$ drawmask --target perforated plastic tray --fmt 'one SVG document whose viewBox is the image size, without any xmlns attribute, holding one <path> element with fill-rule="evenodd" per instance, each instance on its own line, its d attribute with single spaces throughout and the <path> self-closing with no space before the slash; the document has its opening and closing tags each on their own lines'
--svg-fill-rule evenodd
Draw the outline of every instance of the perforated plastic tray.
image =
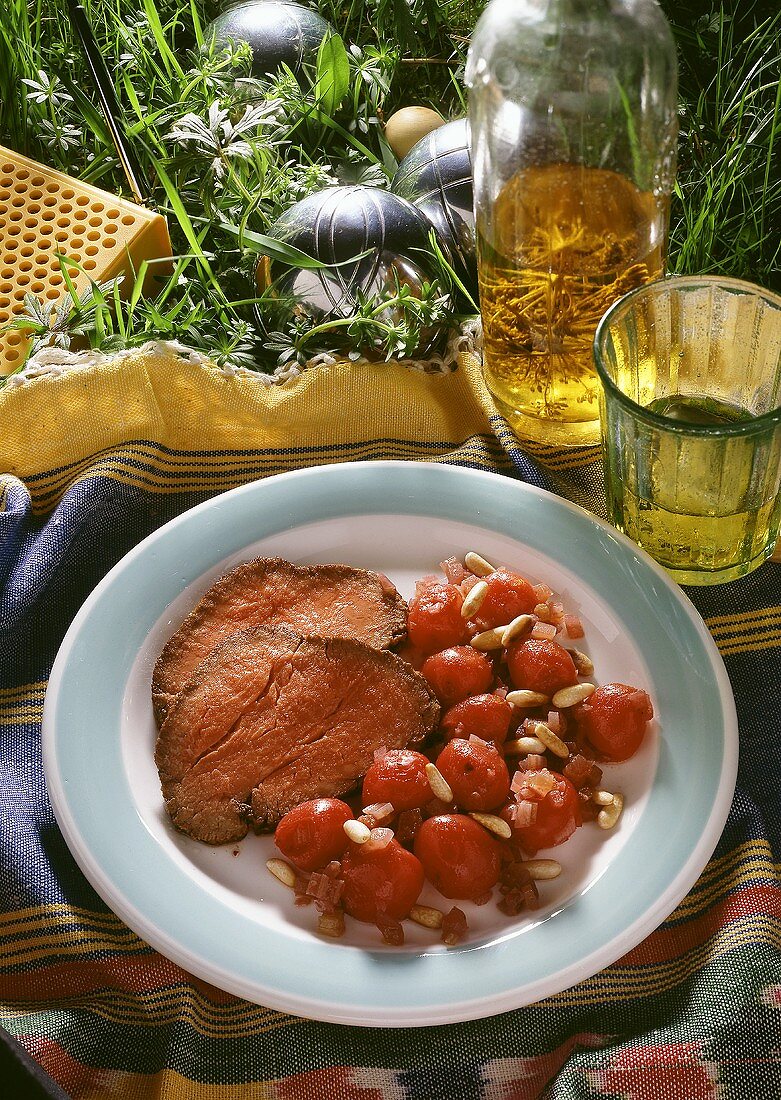
<svg viewBox="0 0 781 1100">
<path fill-rule="evenodd" d="M 24 309 L 25 297 L 28 293 L 55 307 L 67 290 L 59 257 L 63 255 L 79 263 L 79 268 L 69 267 L 68 273 L 79 293 L 87 288 L 91 279 L 99 283 L 122 273 L 137 271 L 143 260 L 171 256 L 171 247 L 166 222 L 162 216 L 0 147 L 0 330 Z M 23 330 L 0 331 L 0 376 L 16 369 L 24 361 L 28 339 Z"/>
</svg>

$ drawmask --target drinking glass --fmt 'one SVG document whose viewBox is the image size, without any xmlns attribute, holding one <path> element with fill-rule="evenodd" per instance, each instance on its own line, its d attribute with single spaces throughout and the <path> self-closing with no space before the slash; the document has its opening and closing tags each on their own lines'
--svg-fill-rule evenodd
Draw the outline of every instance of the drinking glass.
<svg viewBox="0 0 781 1100">
<path fill-rule="evenodd" d="M 602 318 L 594 339 L 595 364 L 602 384 L 601 425 L 608 511 L 610 521 L 652 555 L 679 583 L 705 585 L 730 581 L 753 570 L 772 554 L 781 521 L 781 296 L 742 281 L 714 276 L 664 278 L 639 288 L 617 301 Z"/>
</svg>

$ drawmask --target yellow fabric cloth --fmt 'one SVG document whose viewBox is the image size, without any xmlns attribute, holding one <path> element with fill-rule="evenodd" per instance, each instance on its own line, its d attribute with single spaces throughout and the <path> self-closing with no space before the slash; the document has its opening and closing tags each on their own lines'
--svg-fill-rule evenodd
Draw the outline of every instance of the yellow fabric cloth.
<svg viewBox="0 0 781 1100">
<path fill-rule="evenodd" d="M 194 363 L 164 348 L 147 348 L 99 365 L 41 377 L 0 391 L 0 471 L 26 481 L 37 510 L 48 510 L 77 472 L 74 467 L 93 468 L 97 456 L 110 453 L 117 477 L 133 477 L 131 466 L 122 469 L 124 455 L 127 462 L 140 440 L 149 459 L 151 443 L 161 447 L 154 460 L 170 474 L 173 464 L 179 477 L 168 481 L 170 490 L 203 489 L 203 472 L 212 474 L 210 485 L 216 492 L 244 479 L 227 456 L 252 452 L 250 478 L 301 466 L 386 456 L 389 442 L 397 458 L 440 459 L 454 452 L 483 466 L 512 468 L 488 422 L 493 408 L 474 355 L 462 354 L 459 368 L 450 374 L 426 373 L 398 364 L 339 363 L 313 368 L 281 386 L 268 387 L 251 375 L 228 375 L 215 368 Z M 269 467 L 261 470 L 263 453 L 267 451 Z"/>
</svg>

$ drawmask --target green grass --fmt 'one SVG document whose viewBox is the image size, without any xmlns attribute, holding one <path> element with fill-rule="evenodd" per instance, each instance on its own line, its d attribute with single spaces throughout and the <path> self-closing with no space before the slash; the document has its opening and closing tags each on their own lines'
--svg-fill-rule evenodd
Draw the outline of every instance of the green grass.
<svg viewBox="0 0 781 1100">
<path fill-rule="evenodd" d="M 475 0 L 312 0 L 341 36 L 300 84 L 289 75 L 262 84 L 249 78 L 249 49 L 215 50 L 205 40 L 205 29 L 219 9 L 214 0 L 83 0 L 102 49 L 117 80 L 126 129 L 150 183 L 150 199 L 168 218 L 177 259 L 174 273 L 153 300 L 134 288 L 105 286 L 51 314 L 30 302 L 38 342 L 76 340 L 109 349 L 135 345 L 153 337 L 176 337 L 223 360 L 259 369 L 324 348 L 369 347 L 379 356 L 410 353 L 433 323 L 445 329 L 461 317 L 448 295 L 454 287 L 445 263 L 419 300 L 397 292 L 389 312 L 363 302 L 350 322 L 317 327 L 292 319 L 286 304 L 264 300 L 264 327 L 256 319 L 254 269 L 273 219 L 299 197 L 334 182 L 364 181 L 386 185 L 396 163 L 383 137 L 382 123 L 396 107 L 412 102 L 429 103 L 453 118 L 464 113 L 463 69 L 470 32 L 484 4 Z M 678 184 L 671 215 L 670 268 L 680 272 L 721 272 L 778 288 L 781 236 L 781 99 L 781 12 L 769 14 L 761 0 L 720 4 L 713 0 L 663 0 L 680 49 L 681 123 Z M 108 190 L 129 194 L 60 0 L 8 0 L 0 25 L 0 142 Z"/>
<path fill-rule="evenodd" d="M 670 255 L 672 269 L 682 273 L 718 273 L 751 280 L 781 290 L 781 63 L 781 9 L 772 13 L 768 4 L 750 0 L 732 3 L 731 10 L 720 5 L 697 5 L 689 13 L 668 1 L 668 12 L 679 46 L 681 105 L 678 184 L 672 213 Z"/>
</svg>

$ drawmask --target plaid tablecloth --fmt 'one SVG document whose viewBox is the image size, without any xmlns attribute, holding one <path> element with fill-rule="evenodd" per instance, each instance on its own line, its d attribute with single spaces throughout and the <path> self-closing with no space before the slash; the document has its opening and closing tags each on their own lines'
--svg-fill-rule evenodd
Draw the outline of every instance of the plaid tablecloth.
<svg viewBox="0 0 781 1100">
<path fill-rule="evenodd" d="M 544 1002 L 475 1023 L 409 1030 L 360 1029 L 312 1022 L 241 1001 L 189 975 L 151 949 L 110 912 L 81 876 L 57 828 L 47 798 L 41 764 L 40 724 L 47 679 L 61 638 L 81 603 L 104 573 L 142 537 L 195 503 L 239 484 L 297 467 L 358 459 L 422 459 L 492 470 L 541 485 L 598 512 L 603 508 L 600 471 L 589 451 L 547 455 L 545 467 L 519 450 L 505 424 L 494 415 L 474 360 L 466 355 L 453 375 L 429 375 L 396 365 L 323 367 L 280 389 L 268 390 L 253 378 L 234 377 L 160 351 L 0 391 L 0 1021 L 8 1033 L 0 1047 L 0 1097 L 38 1096 L 33 1079 L 5 1052 L 15 1043 L 72 1098 L 100 1100 L 502 1100 L 614 1098 L 629 1100 L 760 1100 L 781 1096 L 781 900 L 778 859 L 781 852 L 781 566 L 770 564 L 730 585 L 689 592 L 724 656 L 737 699 L 741 738 L 738 786 L 726 830 L 700 881 L 663 926 L 607 970 Z"/>
</svg>

